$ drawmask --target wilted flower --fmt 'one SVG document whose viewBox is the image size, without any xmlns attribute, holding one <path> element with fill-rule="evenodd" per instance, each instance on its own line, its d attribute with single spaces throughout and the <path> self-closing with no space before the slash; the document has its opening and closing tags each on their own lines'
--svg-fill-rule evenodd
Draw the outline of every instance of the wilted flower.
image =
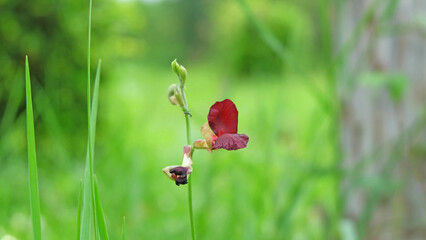
<svg viewBox="0 0 426 240">
<path fill-rule="evenodd" d="M 244 134 L 237 134 L 238 118 L 238 112 L 236 106 L 230 99 L 226 99 L 220 102 L 216 102 L 210 109 L 208 116 L 208 122 L 203 125 L 201 129 L 201 132 L 205 140 L 198 140 L 194 142 L 194 148 L 205 148 L 209 151 L 219 149 L 235 150 L 245 148 L 249 140 L 248 136 Z"/>
<path fill-rule="evenodd" d="M 163 172 L 171 179 L 175 181 L 176 185 L 187 184 L 187 181 L 189 176 L 192 172 L 192 162 L 193 164 L 191 157 L 192 151 L 191 146 L 187 145 L 188 146 L 184 146 L 184 151 L 182 165 L 178 166 L 177 165 L 173 166 L 170 166 L 163 168 Z"/>
</svg>

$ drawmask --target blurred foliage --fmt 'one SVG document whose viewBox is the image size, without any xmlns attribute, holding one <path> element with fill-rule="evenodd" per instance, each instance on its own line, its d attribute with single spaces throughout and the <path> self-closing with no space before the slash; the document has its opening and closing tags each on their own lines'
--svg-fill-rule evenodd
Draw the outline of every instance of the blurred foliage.
<svg viewBox="0 0 426 240">
<path fill-rule="evenodd" d="M 362 75 L 360 79 L 360 83 L 368 87 L 377 89 L 386 88 L 388 91 L 392 100 L 396 101 L 400 101 L 403 96 L 404 92 L 406 89 L 409 82 L 406 76 L 402 74 L 398 74 L 394 73 L 394 74 L 378 72 L 370 72 Z"/>
<path fill-rule="evenodd" d="M 226 1 L 221 1 L 213 10 L 211 16 L 215 23 L 212 33 L 212 39 L 214 55 L 217 58 L 227 66 L 226 70 L 239 74 L 268 73 L 280 73 L 285 70 L 287 65 L 291 65 L 290 63 L 282 62 L 280 56 L 270 48 L 264 41 L 253 23 L 244 13 L 237 1 L 230 3 Z M 303 66 L 309 61 L 307 54 L 312 54 L 313 46 L 313 37 L 312 24 L 309 19 L 309 12 L 294 1 L 255 1 L 249 6 L 262 25 L 264 25 L 285 48 L 285 51 L 291 52 L 293 56 L 292 60 Z"/>
</svg>

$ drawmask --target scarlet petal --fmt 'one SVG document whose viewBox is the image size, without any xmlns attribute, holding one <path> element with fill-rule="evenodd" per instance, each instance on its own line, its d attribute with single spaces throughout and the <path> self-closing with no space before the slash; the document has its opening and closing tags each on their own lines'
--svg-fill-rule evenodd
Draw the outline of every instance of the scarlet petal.
<svg viewBox="0 0 426 240">
<path fill-rule="evenodd" d="M 208 116 L 208 122 L 210 127 L 215 134 L 219 137 L 224 134 L 237 134 L 238 116 L 238 112 L 236 106 L 230 99 L 226 99 L 221 102 L 216 102 L 210 109 Z"/>
<path fill-rule="evenodd" d="M 235 150 L 243 148 L 245 148 L 249 140 L 248 136 L 244 134 L 225 134 L 219 137 L 218 137 L 213 146 L 213 150 L 220 149 Z"/>
</svg>

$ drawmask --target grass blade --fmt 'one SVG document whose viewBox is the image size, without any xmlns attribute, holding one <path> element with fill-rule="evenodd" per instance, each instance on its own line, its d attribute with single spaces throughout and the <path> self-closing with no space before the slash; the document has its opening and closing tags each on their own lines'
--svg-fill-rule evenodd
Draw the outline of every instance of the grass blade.
<svg viewBox="0 0 426 240">
<path fill-rule="evenodd" d="M 126 240 L 126 225 L 125 218 L 123 215 L 122 228 L 122 232 L 121 237 L 122 235 L 122 240 Z"/>
<path fill-rule="evenodd" d="M 91 213 L 93 210 L 93 214 L 95 225 L 96 227 L 96 218 L 93 199 L 94 195 L 93 182 L 93 172 L 92 135 L 93 135 L 92 128 L 93 123 L 91 118 L 90 89 L 90 53 L 91 31 L 91 22 L 92 4 L 92 0 L 90 0 L 89 7 L 88 30 L 88 46 L 87 53 L 88 51 L 87 65 L 87 106 L 88 128 L 88 139 L 86 159 L 85 170 L 83 185 L 82 217 L 81 219 L 80 238 L 82 240 L 86 240 L 90 239 L 91 221 Z M 95 240 L 97 234 L 95 228 Z"/>
<path fill-rule="evenodd" d="M 91 172 L 92 176 L 92 181 L 94 181 L 94 172 L 93 168 L 94 164 L 94 153 L 93 148 L 94 150 L 96 131 L 97 113 L 99 98 L 99 86 L 100 78 L 101 64 L 101 60 L 99 60 L 98 63 L 96 75 L 92 102 L 91 107 L 91 112 L 90 116 L 91 124 L 91 133 L 90 140 L 92 152 L 91 155 L 91 160 L 90 160 L 92 168 Z M 92 189 L 92 204 L 94 227 L 95 235 L 95 239 L 99 239 L 99 227 L 97 209 L 97 200 L 94 183 L 93 182 Z"/>
<path fill-rule="evenodd" d="M 95 228 L 94 235 L 96 240 L 98 239 L 97 234 L 97 228 L 96 209 L 94 195 L 94 176 L 93 178 L 94 173 L 93 166 L 94 168 L 93 159 L 93 148 L 94 142 L 93 135 L 94 137 L 93 127 L 94 123 L 92 122 L 91 99 L 91 79 L 90 74 L 91 44 L 91 26 L 92 4 L 92 0 L 90 0 L 89 3 L 88 29 L 88 52 L 87 57 L 88 55 L 87 64 L 87 115 L 88 137 L 88 154 L 89 176 L 90 188 L 91 200 L 93 215 L 94 226 Z"/>
<path fill-rule="evenodd" d="M 80 240 L 86 240 L 90 239 L 91 220 L 92 202 L 91 186 L 90 171 L 89 151 L 87 151 L 86 158 L 86 163 L 83 184 L 83 190 L 81 211 L 80 234 Z"/>
<path fill-rule="evenodd" d="M 29 171 L 30 200 L 32 219 L 33 231 L 33 235 L 35 240 L 41 240 L 41 220 L 39 194 L 38 185 L 37 162 L 36 158 L 35 139 L 34 127 L 33 110 L 32 104 L 31 89 L 30 74 L 29 69 L 28 56 L 26 56 L 25 68 L 26 74 L 26 102 L 27 124 L 28 157 Z"/>
<path fill-rule="evenodd" d="M 103 210 L 101 205 L 101 201 L 100 201 L 98 188 L 96 176 L 94 179 L 95 200 L 96 208 L 97 230 L 99 234 L 99 238 L 102 240 L 107 240 L 109 239 L 107 233 L 105 220 Z"/>
<path fill-rule="evenodd" d="M 91 186 L 92 179 L 93 174 L 92 170 L 93 164 L 94 152 L 89 150 L 89 143 L 87 149 L 86 160 L 85 175 L 83 185 L 83 199 L 82 218 L 80 230 L 80 239 L 89 239 L 90 236 L 91 218 L 90 212 L 93 210 L 95 226 L 95 239 L 97 239 L 96 220 L 95 201 L 91 201 L 94 196 L 94 192 Z M 95 80 L 94 90 L 92 102 L 91 106 L 90 129 L 91 133 L 90 142 L 91 140 L 90 148 L 93 149 L 94 148 L 95 138 L 96 126 L 99 92 L 100 78 L 101 64 L 101 60 L 99 60 Z M 91 154 L 91 157 L 88 156 Z"/>
<path fill-rule="evenodd" d="M 81 239 L 80 238 L 81 226 L 81 219 L 82 207 L 83 190 L 83 183 L 81 179 L 80 184 L 79 198 L 78 203 L 78 210 L 77 227 L 77 240 Z"/>
<path fill-rule="evenodd" d="M 97 116 L 97 112 L 99 100 L 99 90 L 100 80 L 101 64 L 101 60 L 98 61 L 98 62 L 94 85 L 93 96 L 91 107 L 91 127 L 92 135 L 91 139 L 92 149 L 94 149 L 95 138 L 96 128 Z M 94 153 L 92 150 L 92 159 L 94 159 Z"/>
</svg>

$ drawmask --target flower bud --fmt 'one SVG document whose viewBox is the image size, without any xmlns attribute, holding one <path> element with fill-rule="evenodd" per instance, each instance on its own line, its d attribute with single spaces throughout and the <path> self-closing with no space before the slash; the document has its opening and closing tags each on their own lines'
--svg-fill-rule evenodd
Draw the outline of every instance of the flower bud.
<svg viewBox="0 0 426 240">
<path fill-rule="evenodd" d="M 176 90 L 178 89 L 178 88 L 177 84 L 171 84 L 168 89 L 168 95 L 169 97 L 174 95 Z"/>
<path fill-rule="evenodd" d="M 180 78 L 182 85 L 184 85 L 186 81 L 187 73 L 186 68 L 181 65 L 178 64 L 176 58 L 171 64 L 173 72 Z"/>
<path fill-rule="evenodd" d="M 176 58 L 171 64 L 173 72 L 177 75 L 179 76 L 180 72 L 180 65 L 178 64 Z"/>
<path fill-rule="evenodd" d="M 183 107 L 184 106 L 183 97 L 180 88 L 176 85 L 178 84 L 173 84 L 169 86 L 168 91 L 168 97 L 171 104 L 179 106 Z"/>
<path fill-rule="evenodd" d="M 180 67 L 180 71 L 179 75 L 183 86 L 184 85 L 185 85 L 186 80 L 187 72 L 186 68 L 181 65 Z"/>
</svg>

